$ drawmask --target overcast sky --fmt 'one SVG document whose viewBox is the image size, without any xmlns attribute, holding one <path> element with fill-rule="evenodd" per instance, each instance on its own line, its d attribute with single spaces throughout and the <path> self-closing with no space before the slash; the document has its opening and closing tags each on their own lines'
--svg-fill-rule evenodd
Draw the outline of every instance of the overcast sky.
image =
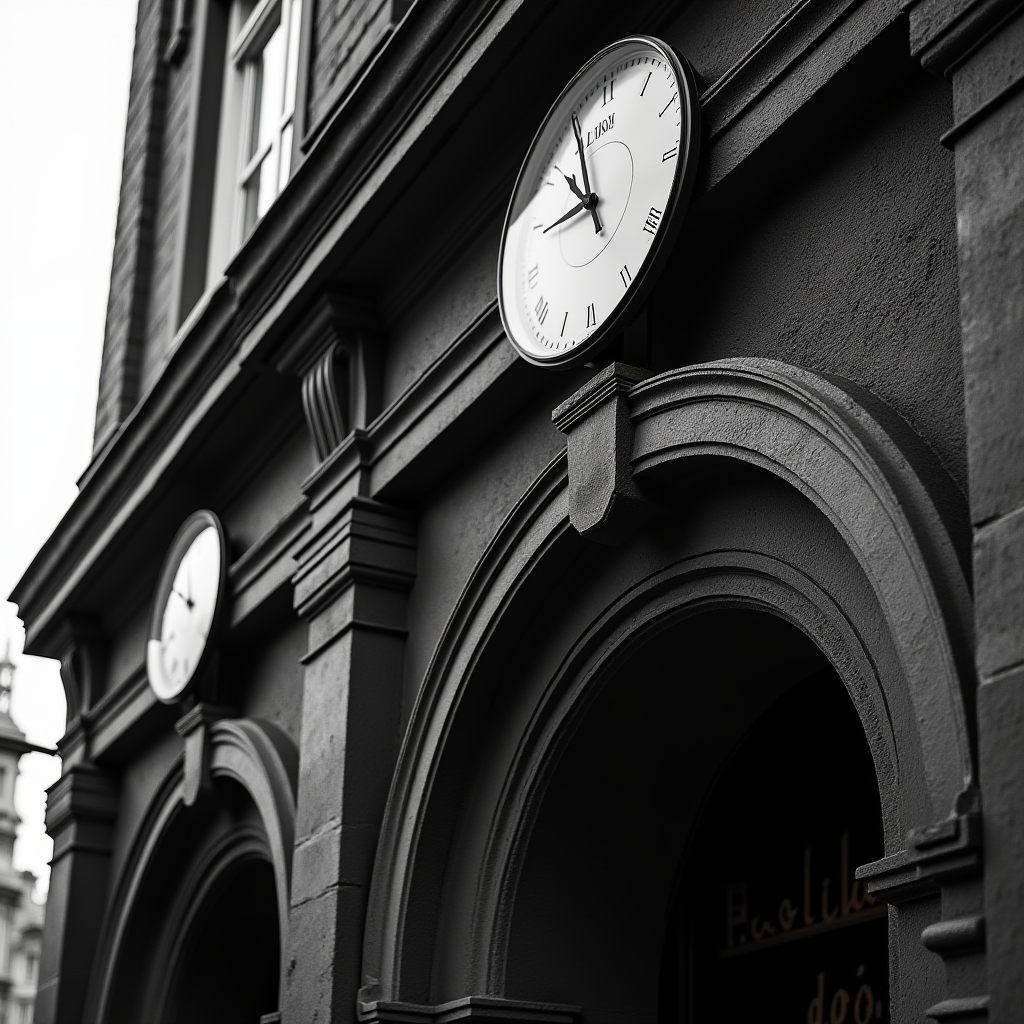
<svg viewBox="0 0 1024 1024">
<path fill-rule="evenodd" d="M 52 747 L 64 730 L 65 703 L 56 661 L 19 656 L 24 638 L 15 607 L 4 600 L 76 496 L 76 482 L 89 460 L 120 178 L 137 0 L 0 0 L 0 331 L 0 653 L 8 637 L 17 668 L 12 715 L 31 741 Z M 44 791 L 59 775 L 59 760 L 34 753 L 23 757 L 15 804 L 23 820 L 15 850 L 15 867 L 36 871 L 45 890 L 52 847 L 43 829 Z"/>
</svg>

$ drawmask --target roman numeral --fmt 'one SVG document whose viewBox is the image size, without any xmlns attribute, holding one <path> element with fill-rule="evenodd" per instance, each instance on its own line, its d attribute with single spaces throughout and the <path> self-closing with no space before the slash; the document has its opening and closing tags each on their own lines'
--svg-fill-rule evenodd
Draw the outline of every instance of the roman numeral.
<svg viewBox="0 0 1024 1024">
<path fill-rule="evenodd" d="M 528 270 L 528 283 L 530 290 L 536 287 L 539 277 L 539 265 L 536 265 Z"/>
<path fill-rule="evenodd" d="M 587 313 L 587 327 L 596 326 L 596 318 L 595 307 L 593 303 L 588 306 Z"/>
<path fill-rule="evenodd" d="M 664 152 L 663 157 L 663 162 L 664 162 L 676 156 L 678 151 L 678 144 L 668 151 Z"/>
<path fill-rule="evenodd" d="M 625 264 L 619 272 L 624 287 L 627 287 L 632 278 L 627 266 Z"/>
<path fill-rule="evenodd" d="M 650 79 L 652 75 L 652 72 L 649 72 L 644 82 L 643 86 L 639 95 L 643 96 Z"/>
<path fill-rule="evenodd" d="M 568 314 L 566 310 L 563 320 L 562 328 L 560 332 L 560 337 L 564 336 L 564 332 L 567 320 Z"/>
<path fill-rule="evenodd" d="M 654 235 L 659 224 L 663 211 L 651 207 L 642 231 Z"/>
<path fill-rule="evenodd" d="M 665 107 L 659 113 L 659 119 L 669 108 L 673 102 L 676 98 L 678 94 L 674 92 Z"/>
<path fill-rule="evenodd" d="M 602 106 L 606 106 L 609 101 L 613 100 L 614 86 L 614 78 L 608 84 L 603 87 L 603 101 Z"/>
<path fill-rule="evenodd" d="M 535 312 L 539 322 L 543 326 L 548 312 L 549 305 L 541 295 L 535 307 Z"/>
</svg>

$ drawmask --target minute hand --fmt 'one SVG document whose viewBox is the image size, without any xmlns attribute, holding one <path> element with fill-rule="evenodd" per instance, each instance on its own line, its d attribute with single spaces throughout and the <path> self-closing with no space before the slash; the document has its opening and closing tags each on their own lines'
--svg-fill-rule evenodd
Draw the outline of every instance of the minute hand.
<svg viewBox="0 0 1024 1024">
<path fill-rule="evenodd" d="M 592 194 L 590 185 L 588 172 L 584 154 L 584 149 L 580 123 L 574 111 L 571 115 L 571 122 L 577 145 L 585 191 L 588 195 Z M 595 205 L 591 205 L 590 210 L 595 226 L 595 232 L 599 233 L 602 229 L 602 224 Z"/>
</svg>

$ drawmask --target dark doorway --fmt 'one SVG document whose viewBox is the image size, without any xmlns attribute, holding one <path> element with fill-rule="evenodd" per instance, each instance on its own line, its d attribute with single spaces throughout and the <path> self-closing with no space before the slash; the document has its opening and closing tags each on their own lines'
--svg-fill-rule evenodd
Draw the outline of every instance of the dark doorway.
<svg viewBox="0 0 1024 1024">
<path fill-rule="evenodd" d="M 874 769 L 861 724 L 838 676 L 830 669 L 807 678 L 773 703 L 739 744 L 710 792 L 682 873 L 666 956 L 666 991 L 674 1019 L 700 1024 L 747 1020 L 773 1020 L 815 1024 L 864 1024 L 889 1021 L 887 920 L 885 905 L 874 903 L 854 877 L 855 867 L 883 855 L 881 814 Z"/>
<path fill-rule="evenodd" d="M 258 1024 L 261 1016 L 278 1010 L 280 947 L 273 869 L 268 861 L 252 857 L 228 867 L 194 919 L 175 970 L 164 1024 Z"/>
</svg>

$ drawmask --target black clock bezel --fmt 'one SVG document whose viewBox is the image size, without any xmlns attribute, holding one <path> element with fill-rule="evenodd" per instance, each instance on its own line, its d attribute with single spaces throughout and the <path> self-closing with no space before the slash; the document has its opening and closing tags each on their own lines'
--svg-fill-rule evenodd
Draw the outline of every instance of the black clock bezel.
<svg viewBox="0 0 1024 1024">
<path fill-rule="evenodd" d="M 219 517 L 212 510 L 202 509 L 189 516 L 178 529 L 163 561 L 152 601 L 147 636 L 146 669 L 150 688 L 160 702 L 173 705 L 189 694 L 201 679 L 209 664 L 221 630 L 228 595 L 227 534 Z M 171 591 L 176 573 L 182 559 L 196 537 L 211 526 L 217 531 L 220 547 L 220 559 L 218 589 L 210 631 L 201 655 L 189 678 L 178 692 L 165 697 L 153 684 L 152 641 L 159 643 L 164 610 Z"/>
<path fill-rule="evenodd" d="M 694 73 L 686 59 L 665 41 L 649 35 L 630 35 L 605 46 L 579 69 L 549 108 L 530 144 L 514 185 L 503 225 L 498 258 L 497 283 L 499 314 L 508 340 L 523 359 L 536 366 L 553 369 L 569 369 L 590 361 L 629 325 L 648 299 L 678 236 L 693 189 L 700 152 L 701 125 L 698 89 Z M 506 313 L 502 282 L 505 251 L 514 206 L 528 166 L 544 131 L 562 102 L 592 70 L 613 50 L 634 43 L 644 44 L 658 51 L 673 68 L 679 82 L 684 118 L 680 141 L 681 151 L 660 228 L 655 236 L 648 256 L 630 288 L 605 322 L 587 339 L 571 350 L 554 354 L 549 358 L 542 358 L 524 348 L 513 336 Z"/>
</svg>

